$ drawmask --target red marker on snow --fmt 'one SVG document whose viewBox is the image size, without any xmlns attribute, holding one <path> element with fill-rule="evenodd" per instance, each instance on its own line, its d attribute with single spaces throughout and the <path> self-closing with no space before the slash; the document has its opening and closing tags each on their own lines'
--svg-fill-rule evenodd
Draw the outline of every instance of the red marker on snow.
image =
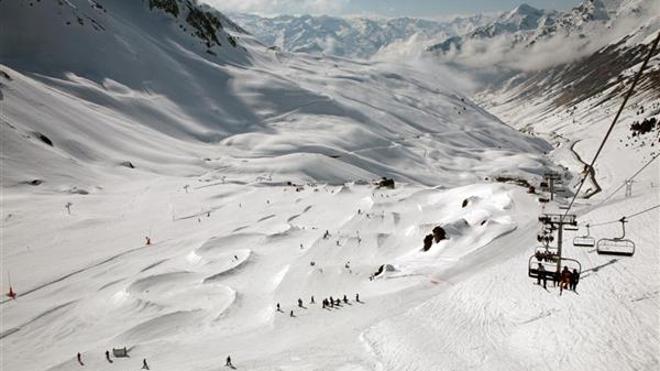
<svg viewBox="0 0 660 371">
<path fill-rule="evenodd" d="M 16 296 L 17 296 L 15 292 L 14 292 L 12 287 L 10 285 L 9 291 L 6 295 L 12 299 L 15 300 Z"/>
<path fill-rule="evenodd" d="M 12 299 L 13 300 L 15 300 L 16 296 L 17 296 L 13 289 L 11 282 L 11 277 L 9 271 L 8 274 L 7 272 L 8 276 L 9 287 L 10 285 L 9 291 L 6 295 Z"/>
</svg>

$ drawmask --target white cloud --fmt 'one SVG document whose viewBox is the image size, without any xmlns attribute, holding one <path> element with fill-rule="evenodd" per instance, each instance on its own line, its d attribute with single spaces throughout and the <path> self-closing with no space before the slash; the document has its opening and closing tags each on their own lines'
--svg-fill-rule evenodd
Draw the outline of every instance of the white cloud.
<svg viewBox="0 0 660 371">
<path fill-rule="evenodd" d="M 336 14 L 344 11 L 351 0 L 200 0 L 206 3 L 213 6 L 222 11 L 228 11 L 254 13 L 267 15 L 278 14 Z"/>
</svg>

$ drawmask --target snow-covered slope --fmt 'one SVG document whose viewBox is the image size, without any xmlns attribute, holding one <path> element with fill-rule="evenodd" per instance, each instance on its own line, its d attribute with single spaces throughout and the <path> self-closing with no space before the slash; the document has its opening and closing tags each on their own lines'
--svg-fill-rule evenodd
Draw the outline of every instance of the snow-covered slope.
<svg viewBox="0 0 660 371">
<path fill-rule="evenodd" d="M 527 260 L 534 250 L 540 204 L 524 187 L 491 180 L 539 183 L 542 172 L 559 171 L 570 186 L 583 167 L 564 142 L 548 159 L 549 143 L 508 127 L 452 87 L 453 76 L 409 65 L 290 54 L 267 49 L 220 14 L 186 0 L 136 1 L 0 1 L 0 41 L 1 281 L 3 292 L 11 285 L 19 297 L 0 302 L 0 368 L 13 371 L 78 370 L 77 352 L 88 370 L 138 369 L 146 358 L 152 370 L 218 371 L 229 354 L 238 370 L 330 370 L 578 369 L 652 369 L 658 367 L 658 291 L 657 210 L 632 220 L 628 227 L 638 243 L 638 256 L 613 261 L 588 250 L 568 249 L 585 267 L 578 295 L 540 289 L 526 277 Z M 578 204 L 581 222 L 617 218 L 659 201 L 652 168 L 639 179 L 639 191 L 631 201 L 617 196 L 600 206 L 603 194 Z M 597 169 L 603 188 L 616 184 L 643 161 L 632 153 L 609 152 L 610 161 Z M 422 239 L 440 225 L 450 237 L 422 252 Z M 597 137 L 594 125 L 574 148 L 585 156 Z M 131 357 L 105 361 L 104 351 L 126 346 Z M 394 190 L 379 188 L 369 182 L 384 175 L 396 178 Z M 346 296 L 348 301 L 326 310 L 320 300 Z M 603 236 L 617 233 L 613 225 L 593 232 Z"/>
<path fill-rule="evenodd" d="M 305 16 L 290 16 L 286 15 L 269 18 L 251 14 L 231 14 L 233 19 L 262 42 L 269 46 L 273 46 L 285 51 L 332 55 L 350 58 L 369 58 L 375 55 L 378 51 L 395 43 L 407 40 L 414 36 L 426 43 L 432 44 L 436 40 L 467 32 L 489 21 L 493 16 L 480 14 L 472 16 L 458 17 L 445 21 L 439 21 L 405 17 L 388 19 L 357 17 Z"/>
<path fill-rule="evenodd" d="M 148 6 L 147 2 L 107 3 L 98 8 L 85 1 L 78 4 L 44 2 L 31 6 L 22 1 L 2 4 L 3 23 L 10 32 L 1 33 L 2 61 L 9 78 L 3 78 L 3 140 L 9 152 L 22 152 L 5 171 L 7 184 L 18 184 L 36 177 L 56 186 L 55 178 L 68 184 L 61 171 L 36 158 L 50 157 L 81 169 L 88 165 L 116 169 L 118 163 L 129 161 L 142 170 L 164 172 L 172 165 L 187 174 L 221 166 L 228 173 L 278 173 L 289 180 L 342 181 L 387 176 L 429 184 L 448 183 L 443 172 L 460 170 L 462 178 L 449 184 L 482 179 L 489 174 L 467 166 L 493 157 L 490 151 L 507 156 L 543 152 L 543 143 L 521 136 L 457 94 L 440 76 L 432 80 L 412 67 L 354 63 L 309 57 L 299 58 L 267 50 L 237 30 L 218 30 L 209 40 L 237 39 L 238 45 L 210 42 L 197 36 L 184 19 Z M 41 133 L 53 142 L 52 148 L 39 142 L 33 132 Z M 436 136 L 452 136 L 452 140 L 441 143 L 431 140 Z M 93 21 L 66 23 L 76 16 Z M 496 166 L 488 172 L 510 171 Z M 477 147 L 484 156 L 473 157 Z"/>
</svg>

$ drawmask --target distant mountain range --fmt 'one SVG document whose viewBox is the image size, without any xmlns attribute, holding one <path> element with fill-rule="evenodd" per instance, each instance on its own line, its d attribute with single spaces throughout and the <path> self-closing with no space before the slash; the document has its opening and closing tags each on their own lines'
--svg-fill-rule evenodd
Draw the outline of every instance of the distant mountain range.
<svg viewBox="0 0 660 371">
<path fill-rule="evenodd" d="M 650 1 L 633 0 L 629 1 L 610 1 L 607 6 L 602 0 L 586 0 L 577 6 L 567 11 L 562 12 L 537 9 L 526 4 L 522 4 L 510 12 L 502 14 L 489 23 L 476 27 L 471 31 L 463 34 L 450 37 L 443 41 L 428 48 L 429 51 L 444 53 L 461 50 L 466 42 L 477 40 L 487 40 L 503 36 L 512 45 L 523 44 L 529 46 L 537 42 L 557 36 L 569 36 L 575 34 L 579 37 L 586 37 L 586 33 L 610 24 L 617 20 L 631 16 L 638 16 L 646 11 L 650 5 Z"/>
<path fill-rule="evenodd" d="M 455 35 L 468 33 L 478 27 L 488 24 L 495 16 L 482 14 L 455 18 L 445 21 L 439 21 L 405 17 L 388 19 L 378 19 L 362 17 L 300 16 L 279 16 L 270 18 L 249 14 L 230 14 L 230 17 L 267 46 L 272 46 L 288 52 L 301 52 L 315 54 L 322 54 L 353 58 L 369 58 L 382 49 L 398 41 L 406 40 L 416 35 L 428 40 L 440 40 Z"/>
</svg>

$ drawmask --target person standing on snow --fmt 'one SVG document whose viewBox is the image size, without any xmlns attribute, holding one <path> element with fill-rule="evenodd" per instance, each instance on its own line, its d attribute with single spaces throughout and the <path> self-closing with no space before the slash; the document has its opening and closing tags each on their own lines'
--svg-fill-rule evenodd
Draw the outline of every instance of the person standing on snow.
<svg viewBox="0 0 660 371">
<path fill-rule="evenodd" d="M 302 299 L 299 298 L 298 301 L 298 305 L 301 309 L 303 307 L 303 303 Z"/>
<path fill-rule="evenodd" d="M 228 355 L 226 359 L 226 363 L 225 366 L 228 367 L 233 367 L 233 366 L 230 355 Z"/>
<path fill-rule="evenodd" d="M 538 273 L 537 285 L 541 285 L 541 280 L 543 280 L 543 288 L 546 289 L 547 287 L 547 280 L 546 271 L 544 267 L 541 263 L 538 263 L 538 269 L 537 267 Z"/>
<path fill-rule="evenodd" d="M 150 370 L 150 369 L 147 363 L 146 358 L 144 358 L 143 361 L 142 369 L 145 370 Z"/>
<path fill-rule="evenodd" d="M 580 275 L 576 268 L 574 269 L 571 275 L 571 289 L 572 291 L 576 291 L 576 287 L 579 282 Z"/>
<path fill-rule="evenodd" d="M 360 302 L 359 293 L 356 293 L 355 296 L 355 301 L 359 303 Z"/>
<path fill-rule="evenodd" d="M 110 353 L 107 349 L 105 352 L 105 355 L 106 359 L 109 363 L 113 363 L 113 362 L 110 357 Z"/>
<path fill-rule="evenodd" d="M 572 275 L 570 271 L 567 266 L 565 266 L 561 273 L 560 280 L 560 295 L 561 295 L 564 289 L 569 289 L 569 288 L 571 284 Z"/>
<path fill-rule="evenodd" d="M 78 363 L 82 366 L 84 366 L 84 364 L 82 360 L 82 356 L 81 353 L 78 352 L 77 355 L 77 359 Z"/>
</svg>

